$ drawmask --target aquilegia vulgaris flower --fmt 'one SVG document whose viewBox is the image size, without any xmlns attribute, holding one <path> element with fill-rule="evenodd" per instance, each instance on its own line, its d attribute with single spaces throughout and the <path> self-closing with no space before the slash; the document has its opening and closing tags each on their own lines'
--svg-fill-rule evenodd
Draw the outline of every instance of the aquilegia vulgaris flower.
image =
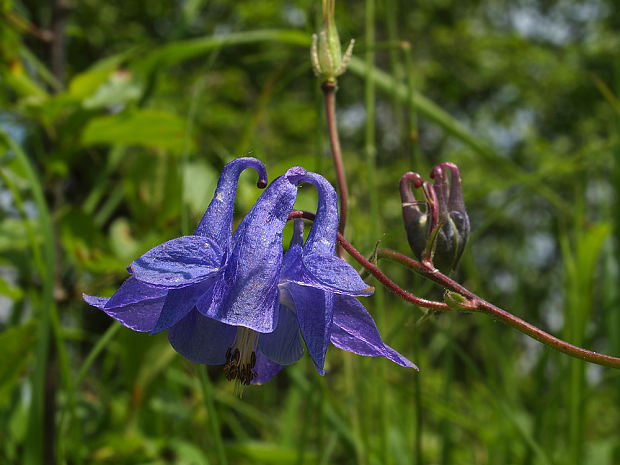
<svg viewBox="0 0 620 465">
<path fill-rule="evenodd" d="M 266 184 L 266 169 L 257 159 L 242 158 L 227 164 L 220 177 L 214 197 L 194 235 L 177 238 L 155 247 L 133 262 L 128 268 L 132 274 L 111 298 L 84 295 L 84 299 L 131 329 L 156 333 L 167 329 L 170 343 L 176 351 L 193 362 L 205 364 L 223 364 L 226 377 L 241 384 L 266 382 L 285 365 L 296 362 L 303 354 L 303 338 L 318 371 L 323 375 L 326 349 L 330 340 L 335 346 L 363 355 L 384 356 L 404 366 L 415 366 L 382 342 L 372 318 L 353 296 L 367 296 L 374 292 L 361 279 L 352 267 L 335 256 L 338 220 L 337 197 L 333 187 L 323 178 L 300 167 L 293 167 L 269 185 L 232 235 L 232 221 L 235 191 L 239 175 L 246 168 L 255 168 L 259 174 L 259 188 Z M 295 231 L 288 254 L 283 258 L 282 233 L 297 196 L 298 185 L 302 182 L 314 184 L 320 193 L 316 218 L 307 240 L 303 246 L 303 221 L 295 223 Z"/>
</svg>

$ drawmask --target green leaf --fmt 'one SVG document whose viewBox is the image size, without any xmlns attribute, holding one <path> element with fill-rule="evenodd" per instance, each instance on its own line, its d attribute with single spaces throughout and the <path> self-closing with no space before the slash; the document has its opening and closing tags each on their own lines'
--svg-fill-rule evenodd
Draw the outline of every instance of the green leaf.
<svg viewBox="0 0 620 465">
<path fill-rule="evenodd" d="M 99 86 L 94 94 L 87 98 L 82 102 L 82 106 L 87 109 L 92 109 L 115 105 L 130 103 L 138 100 L 142 91 L 139 85 L 132 78 L 129 72 L 118 71 L 111 74 L 106 81 Z"/>
<path fill-rule="evenodd" d="M 183 199 L 189 205 L 192 215 L 202 215 L 205 211 L 210 201 L 217 182 L 217 173 L 203 160 L 198 160 L 194 161 L 189 161 L 184 167 Z"/>
<path fill-rule="evenodd" d="M 103 144 L 132 145 L 142 145 L 160 148 L 165 148 L 179 153 L 185 148 L 185 120 L 174 114 L 156 110 L 139 110 L 95 118 L 89 122 L 82 134 L 82 144 L 87 145 Z"/>
<path fill-rule="evenodd" d="M 45 101 L 49 96 L 46 91 L 33 80 L 28 75 L 24 70 L 21 65 L 16 65 L 7 73 L 3 77 L 5 82 L 9 88 L 22 97 L 24 103 L 35 106 L 39 105 Z"/>
<path fill-rule="evenodd" d="M 130 225 L 126 218 L 119 218 L 114 220 L 110 227 L 110 244 L 112 249 L 116 256 L 120 258 L 123 263 L 130 263 L 137 256 L 139 256 L 140 244 L 132 235 Z"/>
<path fill-rule="evenodd" d="M 0 222 L 0 252 L 10 251 L 13 252 L 26 249 L 29 245 L 27 229 L 25 222 L 14 218 L 7 218 Z M 40 234 L 37 238 L 37 243 L 40 239 Z"/>
<path fill-rule="evenodd" d="M 23 295 L 23 291 L 21 288 L 12 286 L 5 280 L 0 276 L 0 295 L 8 297 L 14 301 L 18 301 L 22 299 Z"/>
<path fill-rule="evenodd" d="M 108 80 L 112 70 L 103 68 L 105 69 L 88 70 L 75 76 L 70 82 L 68 91 L 71 96 L 80 99 L 88 97 L 94 94 L 101 85 Z"/>
<path fill-rule="evenodd" d="M 156 49 L 147 55 L 135 65 L 134 69 L 147 73 L 153 72 L 160 67 L 170 66 L 204 55 L 213 50 L 233 46 L 264 42 L 271 42 L 309 47 L 310 43 L 310 36 L 301 31 L 291 30 L 254 30 L 199 38 L 173 42 Z"/>
<path fill-rule="evenodd" d="M 254 463 L 263 463 L 267 461 L 271 464 L 275 464 L 279 463 L 286 464 L 294 463 L 298 457 L 298 453 L 297 449 L 284 447 L 274 443 L 249 441 L 241 443 L 241 442 L 232 445 L 228 445 L 226 448 L 230 455 L 237 455 L 249 459 Z M 313 454 L 309 451 L 305 453 L 311 464 L 312 462 Z"/>
<path fill-rule="evenodd" d="M 168 441 L 168 446 L 176 453 L 176 460 L 179 465 L 208 465 L 209 462 L 204 453 L 203 450 L 190 442 L 182 439 L 175 438 Z"/>
<path fill-rule="evenodd" d="M 32 321 L 27 324 L 20 326 L 11 328 L 0 334 L 0 346 L 2 349 L 0 352 L 0 405 L 4 404 L 9 398 L 11 392 L 23 374 L 25 374 L 25 370 L 32 357 L 32 351 L 35 345 L 36 339 L 36 330 L 38 326 Z"/>
</svg>

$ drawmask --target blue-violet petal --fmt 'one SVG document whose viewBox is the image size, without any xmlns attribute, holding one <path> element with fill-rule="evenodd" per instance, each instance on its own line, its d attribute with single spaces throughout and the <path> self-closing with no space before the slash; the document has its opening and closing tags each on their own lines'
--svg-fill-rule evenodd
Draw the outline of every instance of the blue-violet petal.
<svg viewBox="0 0 620 465">
<path fill-rule="evenodd" d="M 288 365 L 296 362 L 302 357 L 304 350 L 300 335 L 299 326 L 295 317 L 291 311 L 281 304 L 279 310 L 278 324 L 275 330 L 271 333 L 260 334 L 258 342 L 258 348 L 268 359 L 281 365 Z"/>
<path fill-rule="evenodd" d="M 352 297 L 336 295 L 331 342 L 338 348 L 361 355 L 372 356 L 384 356 L 402 366 L 417 368 L 413 363 L 384 344 L 373 320 L 362 304 Z"/>
<path fill-rule="evenodd" d="M 192 311 L 168 330 L 168 337 L 171 344 L 176 351 L 192 362 L 206 364 L 223 364 L 226 360 L 226 351 L 233 343 L 237 331 L 236 327 L 223 324 L 209 318 L 205 317 L 195 310 Z"/>
<path fill-rule="evenodd" d="M 317 370 L 319 374 L 324 375 L 324 368 L 325 356 L 332 329 L 332 320 L 334 308 L 334 294 L 318 289 L 289 282 L 283 285 L 281 291 L 286 297 L 285 301 L 289 300 L 293 302 L 301 333 Z"/>
<path fill-rule="evenodd" d="M 222 253 L 218 245 L 212 241 L 200 236 L 183 236 L 164 243 L 150 250 L 132 263 L 130 267 L 135 278 L 142 282 L 150 285 L 169 289 L 182 287 L 202 281 L 208 277 L 218 273 L 221 265 L 220 260 Z"/>
<path fill-rule="evenodd" d="M 168 291 L 163 308 L 156 325 L 152 332 L 152 334 L 165 330 L 176 324 L 190 312 L 200 297 L 208 292 L 213 286 L 216 278 L 207 278 L 205 281 L 178 289 L 172 289 Z"/>
<path fill-rule="evenodd" d="M 256 355 L 257 355 L 257 360 L 254 369 L 258 376 L 252 380 L 252 384 L 257 385 L 261 385 L 265 383 L 271 379 L 280 372 L 283 366 L 274 362 L 270 360 L 259 351 Z"/>
<path fill-rule="evenodd" d="M 125 326 L 133 330 L 143 332 L 150 332 L 155 326 L 159 317 L 164 304 L 165 297 L 158 297 L 154 299 L 147 299 L 131 303 L 125 306 L 106 308 L 106 304 L 111 300 L 110 298 L 91 296 L 83 294 L 84 300 L 89 304 L 102 310 L 111 317 L 118 321 Z"/>
<path fill-rule="evenodd" d="M 339 294 L 355 296 L 368 296 L 374 294 L 374 288 L 365 283 L 353 267 L 341 259 L 334 255 L 330 256 L 326 255 L 312 255 L 308 256 L 304 253 L 303 260 L 304 270 L 303 279 L 297 282 L 303 283 L 304 280 L 310 285 Z"/>
</svg>

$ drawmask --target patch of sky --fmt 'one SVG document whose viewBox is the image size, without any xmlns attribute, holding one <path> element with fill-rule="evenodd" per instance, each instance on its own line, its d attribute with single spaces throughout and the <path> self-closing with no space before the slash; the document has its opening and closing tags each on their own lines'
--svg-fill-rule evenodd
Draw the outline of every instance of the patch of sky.
<svg viewBox="0 0 620 465">
<path fill-rule="evenodd" d="M 519 371 L 525 373 L 530 373 L 535 367 L 540 357 L 544 350 L 544 345 L 533 339 L 525 337 L 521 340 L 524 348 L 518 360 Z"/>
<path fill-rule="evenodd" d="M 14 301 L 10 298 L 6 296 L 0 295 L 0 324 L 7 324 L 11 316 L 11 312 L 13 305 Z M 16 269 L 11 267 L 1 266 L 0 269 L 0 280 L 4 281 L 11 287 L 16 287 L 17 285 L 18 274 Z"/>
<path fill-rule="evenodd" d="M 526 264 L 536 268 L 540 268 L 548 264 L 553 258 L 556 250 L 555 243 L 551 234 L 544 232 L 538 232 L 527 236 L 525 250 L 525 260 Z"/>
<path fill-rule="evenodd" d="M 520 108 L 515 110 L 506 123 L 498 123 L 486 116 L 480 119 L 477 123 L 480 132 L 484 131 L 485 135 L 490 138 L 494 146 L 498 148 L 503 153 L 507 153 L 516 147 L 520 142 L 526 138 L 529 131 L 533 126 L 535 119 L 534 113 L 531 109 L 525 108 Z"/>
<path fill-rule="evenodd" d="M 338 123 L 340 132 L 344 136 L 352 136 L 358 131 L 362 129 L 365 123 L 366 113 L 364 105 L 360 103 L 348 107 L 342 108 L 338 111 Z"/>
<path fill-rule="evenodd" d="M 287 3 L 282 6 L 282 17 L 290 26 L 295 27 L 303 27 L 306 23 L 306 15 L 304 11 L 300 8 L 293 4 Z"/>
<path fill-rule="evenodd" d="M 553 284 L 547 297 L 540 305 L 541 313 L 540 311 L 541 317 L 544 322 L 547 329 L 552 333 L 556 333 L 562 330 L 564 323 L 564 315 L 563 311 L 564 307 L 564 295 L 561 283 L 562 283 L 561 276 L 558 276 L 558 279 L 551 281 L 558 284 Z"/>
<path fill-rule="evenodd" d="M 495 291 L 504 294 L 511 294 L 515 291 L 517 287 L 517 283 L 514 277 L 509 272 L 505 271 L 500 271 L 493 274 L 490 281 L 491 286 L 493 287 Z"/>
<path fill-rule="evenodd" d="M 26 129 L 16 121 L 14 117 L 9 113 L 0 111 L 0 128 L 13 140 L 20 145 L 24 143 L 27 133 Z M 0 210 L 10 216 L 17 217 L 19 213 L 16 207 L 10 190 L 0 183 Z M 32 200 L 24 200 L 24 209 L 28 218 L 35 218 L 37 214 L 36 206 Z M 4 164 L 15 156 L 11 151 L 7 151 L 0 159 L 0 163 Z"/>
<path fill-rule="evenodd" d="M 392 106 L 383 102 L 378 102 L 376 112 L 377 110 L 377 123 L 381 136 L 381 141 L 382 149 L 389 151 L 397 150 L 401 145 L 403 138 L 399 132 L 397 123 L 394 117 L 394 112 Z"/>
<path fill-rule="evenodd" d="M 576 28 L 587 28 L 588 24 L 601 19 L 609 14 L 607 6 L 599 0 L 584 2 L 576 2 L 565 0 L 560 1 L 546 11 L 541 10 L 538 2 L 528 0 L 513 4 L 509 11 L 510 21 L 514 30 L 521 35 L 531 39 L 536 39 L 550 42 L 556 45 L 564 45 L 579 38 L 583 33 Z"/>
<path fill-rule="evenodd" d="M 223 23 L 219 23 L 214 27 L 213 36 L 225 36 L 231 33 L 232 31 L 232 26 L 229 24 Z"/>
<path fill-rule="evenodd" d="M 0 126 L 3 131 L 7 133 L 9 137 L 19 144 L 21 145 L 24 141 L 26 137 L 26 129 L 21 125 L 17 122 L 11 113 L 5 112 L 0 110 Z"/>
</svg>

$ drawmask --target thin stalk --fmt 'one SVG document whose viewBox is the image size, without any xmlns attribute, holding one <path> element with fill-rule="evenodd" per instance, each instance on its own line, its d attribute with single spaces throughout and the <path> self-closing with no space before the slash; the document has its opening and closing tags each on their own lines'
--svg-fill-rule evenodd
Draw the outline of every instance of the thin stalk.
<svg viewBox="0 0 620 465">
<path fill-rule="evenodd" d="M 416 104 L 416 96 L 414 84 L 414 72 L 413 63 L 411 55 L 411 46 L 410 42 L 403 42 L 401 46 L 403 54 L 405 58 L 406 72 L 406 101 L 410 102 L 409 119 L 408 117 L 409 127 L 409 138 L 411 149 L 412 171 L 420 171 L 421 157 L 419 141 L 418 118 Z"/>
<path fill-rule="evenodd" d="M 343 164 L 336 119 L 335 100 L 335 93 L 337 89 L 337 84 L 330 82 L 324 82 L 321 87 L 324 94 L 324 98 L 329 139 L 332 152 L 333 163 L 337 180 L 337 187 L 340 201 L 339 222 L 339 232 L 344 235 L 348 213 L 348 190 L 347 186 L 346 175 Z M 338 256 L 344 259 L 344 253 L 339 245 L 338 252 Z"/>
<path fill-rule="evenodd" d="M 422 408 L 422 388 L 420 376 L 414 376 L 413 382 L 414 398 L 415 424 L 413 462 L 414 465 L 422 465 L 423 461 L 422 448 L 423 411 Z M 411 353 L 417 354 L 420 346 L 420 336 L 418 331 L 414 327 L 414 332 L 412 336 L 412 340 L 413 352 Z"/>
<path fill-rule="evenodd" d="M 49 444 L 45 439 L 45 400 L 46 378 L 48 363 L 49 341 L 51 325 L 51 313 L 54 309 L 53 289 L 55 278 L 54 253 L 54 238 L 51 218 L 40 182 L 27 156 L 20 146 L 0 128 L 0 136 L 14 153 L 20 164 L 29 182 L 37 209 L 39 224 L 43 237 L 43 254 L 44 272 L 41 277 L 43 284 L 41 306 L 38 313 L 39 322 L 35 365 L 32 375 L 32 386 L 26 442 L 29 446 L 25 448 L 24 457 L 24 465 L 37 465 L 45 462 L 44 458 L 50 458 L 53 452 L 45 450 L 45 444 Z"/>
<path fill-rule="evenodd" d="M 421 263 L 402 254 L 388 249 L 379 249 L 377 252 L 379 257 L 387 258 L 398 262 L 449 290 L 460 294 L 472 303 L 470 310 L 487 314 L 552 348 L 573 357 L 592 363 L 613 368 L 620 368 L 620 358 L 594 352 L 573 345 L 550 334 L 498 307 L 486 301 L 443 274 L 436 270 L 429 269 Z M 347 241 L 343 246 L 348 252 L 350 248 L 359 254 Z M 338 237 L 342 242 L 346 239 Z M 357 260 L 356 256 L 351 256 Z"/>
<path fill-rule="evenodd" d="M 386 0 L 383 10 L 385 14 L 385 23 L 389 46 L 388 50 L 391 72 L 396 82 L 403 82 L 403 66 L 399 60 L 399 50 L 402 46 L 398 39 L 397 22 L 398 9 L 396 0 Z M 399 136 L 402 134 L 403 125 L 403 118 L 402 105 L 396 96 L 392 94 L 393 105 Z M 368 48 L 377 49 L 377 42 L 373 47 L 369 47 L 370 44 L 366 44 Z"/>
<path fill-rule="evenodd" d="M 405 67 L 406 101 L 410 102 L 407 121 L 408 125 L 408 136 L 411 158 L 411 167 L 412 171 L 417 172 L 421 170 L 421 156 L 419 142 L 418 117 L 416 106 L 416 98 L 414 82 L 414 69 L 410 42 L 405 41 L 401 43 L 401 50 L 404 57 Z M 422 378 L 418 376 L 413 377 L 415 424 L 413 465 L 422 465 L 423 461 L 423 456 L 422 452 L 423 448 L 422 441 L 423 420 L 422 391 Z M 420 345 L 420 334 L 416 330 L 412 336 L 413 353 L 417 353 Z M 412 284 L 416 285 L 421 278 L 416 276 Z"/>
<path fill-rule="evenodd" d="M 90 368 L 98 356 L 107 346 L 119 330 L 123 327 L 120 323 L 114 322 L 98 340 L 94 347 L 91 350 L 79 370 L 75 382 L 77 387 L 80 384 L 88 372 Z"/>
<path fill-rule="evenodd" d="M 206 370 L 206 366 L 198 366 L 199 377 L 206 409 L 209 420 L 209 424 L 211 428 L 212 436 L 215 443 L 215 447 L 218 458 L 218 464 L 223 465 L 227 465 L 227 460 L 220 429 L 218 416 L 214 404 L 214 399 L 213 388 L 207 373 Z"/>
<path fill-rule="evenodd" d="M 612 180 L 611 185 L 613 186 L 614 194 L 613 211 L 612 209 L 614 229 L 613 235 L 614 241 L 614 258 L 616 263 L 620 263 L 620 144 L 614 144 L 614 162 L 612 172 Z M 607 333 L 610 338 L 612 348 L 616 351 L 620 351 L 620 312 L 610 310 L 607 314 Z M 616 60 L 614 66 L 614 73 L 615 89 L 616 95 L 620 95 L 620 60 Z M 611 132 L 611 137 L 620 138 L 620 110 L 619 108 L 613 123 L 613 128 Z M 620 296 L 615 285 L 610 288 L 616 289 L 614 296 L 615 307 L 620 303 Z M 620 376 L 616 380 L 617 389 L 620 393 Z"/>
<path fill-rule="evenodd" d="M 453 399 L 455 363 L 455 352 L 453 344 L 448 344 L 444 350 L 442 367 L 443 365 L 443 386 L 442 401 L 447 405 L 452 405 Z M 445 464 L 454 463 L 453 450 L 454 446 L 452 422 L 447 418 L 443 418 L 440 423 L 441 439 L 441 457 L 440 462 Z M 454 341 L 453 320 L 448 323 L 448 327 L 444 330 L 448 341 Z"/>
<path fill-rule="evenodd" d="M 186 120 L 186 130 L 184 136 L 182 155 L 180 163 L 179 172 L 181 191 L 181 203 L 180 207 L 181 219 L 181 231 L 184 236 L 190 234 L 190 229 L 188 210 L 185 195 L 185 174 L 187 170 L 191 137 L 192 137 L 193 127 L 197 112 L 198 105 L 201 96 L 206 86 L 206 78 L 202 77 L 198 83 L 192 94 L 192 99 Z M 215 53 L 212 53 L 209 61 L 213 61 Z"/>
<path fill-rule="evenodd" d="M 375 54 L 373 50 L 375 42 L 375 0 L 365 0 L 365 42 L 366 48 L 365 59 L 368 71 L 365 75 L 365 106 L 366 110 L 365 133 L 365 157 L 370 208 L 370 234 L 373 241 L 377 240 L 378 236 L 379 213 L 376 176 L 377 171 L 376 160 L 375 101 L 375 93 L 374 76 L 371 71 L 374 67 Z M 376 378 L 379 413 L 379 448 L 382 454 L 383 464 L 391 465 L 391 457 L 389 443 L 389 428 L 387 399 L 385 386 L 385 366 L 380 364 Z M 384 294 L 382 288 L 378 288 L 375 293 L 374 311 L 379 328 L 385 328 Z M 345 231 L 340 231 L 342 235 Z"/>
<path fill-rule="evenodd" d="M 10 177 L 6 173 L 0 166 L 0 177 L 12 194 L 15 205 L 23 220 L 32 251 L 36 270 L 40 276 L 45 276 L 45 267 L 34 229 L 25 210 L 24 203 L 20 194 Z M 72 393 L 74 389 L 72 383 L 69 364 L 66 350 L 63 343 L 60 325 L 57 313 L 53 307 L 50 313 L 50 321 L 53 332 L 61 370 L 63 384 L 67 392 Z M 63 455 L 64 451 L 63 444 L 59 442 L 57 457 L 59 463 L 64 463 Z M 72 413 L 74 410 L 74 405 L 68 405 Z"/>
<path fill-rule="evenodd" d="M 362 430 L 360 418 L 360 409 L 356 407 L 361 404 L 360 400 L 361 394 L 360 386 L 355 381 L 355 374 L 356 370 L 353 365 L 355 361 L 348 352 L 342 352 L 345 380 L 346 391 L 351 407 L 350 417 L 354 440 L 353 441 L 353 447 L 356 457 L 355 463 L 362 465 L 366 463 L 365 443 L 362 438 Z"/>
</svg>

